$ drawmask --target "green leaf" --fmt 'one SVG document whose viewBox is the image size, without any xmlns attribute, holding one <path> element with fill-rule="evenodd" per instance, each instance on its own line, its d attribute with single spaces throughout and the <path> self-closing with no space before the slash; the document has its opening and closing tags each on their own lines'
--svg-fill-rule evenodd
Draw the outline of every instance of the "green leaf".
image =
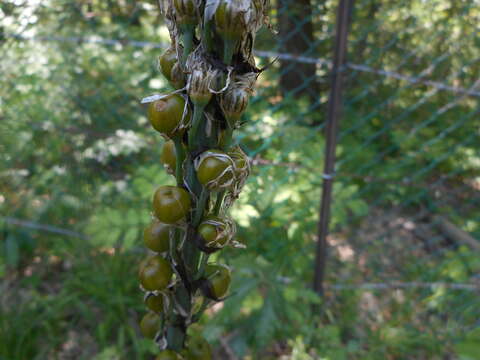
<svg viewBox="0 0 480 360">
<path fill-rule="evenodd" d="M 279 321 L 275 312 L 273 304 L 269 296 L 264 300 L 264 304 L 260 311 L 260 316 L 259 314 L 256 332 L 256 338 L 258 343 L 265 345 L 273 337 L 278 321 Z"/>
</svg>

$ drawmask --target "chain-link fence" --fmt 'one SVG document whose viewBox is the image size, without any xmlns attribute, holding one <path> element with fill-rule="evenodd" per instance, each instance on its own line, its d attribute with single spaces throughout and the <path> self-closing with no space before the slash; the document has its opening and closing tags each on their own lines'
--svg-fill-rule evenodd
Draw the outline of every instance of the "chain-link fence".
<svg viewBox="0 0 480 360">
<path fill-rule="evenodd" d="M 232 215 L 239 225 L 238 238 L 249 246 L 246 250 L 227 250 L 221 257 L 236 269 L 232 297 L 211 311 L 203 332 L 216 346 L 219 358 L 282 358 L 475 359 L 480 352 L 478 326 L 479 313 L 480 159 L 479 149 L 480 45 L 478 39 L 479 1 L 400 1 L 356 0 L 349 16 L 347 64 L 339 70 L 344 88 L 339 130 L 323 302 L 310 290 L 313 277 L 325 153 L 325 127 L 335 46 L 338 1 L 272 0 L 271 28 L 262 30 L 257 41 L 259 67 L 266 67 L 239 136 L 253 162 L 255 169 Z M 3 227 L 0 273 L 2 281 L 0 333 L 5 340 L 0 347 L 0 359 L 47 358 L 124 358 L 120 350 L 142 359 L 152 346 L 137 340 L 135 320 L 142 308 L 135 282 L 135 264 L 140 261 L 140 235 L 148 219 L 150 195 L 158 184 L 172 182 L 158 161 L 162 142 L 149 127 L 138 99 L 148 94 L 171 91 L 156 67 L 156 60 L 169 41 L 155 1 L 5 1 L 0 4 L 0 136 L 0 205 Z M 43 320 L 49 325 L 44 333 L 37 330 Z"/>
</svg>

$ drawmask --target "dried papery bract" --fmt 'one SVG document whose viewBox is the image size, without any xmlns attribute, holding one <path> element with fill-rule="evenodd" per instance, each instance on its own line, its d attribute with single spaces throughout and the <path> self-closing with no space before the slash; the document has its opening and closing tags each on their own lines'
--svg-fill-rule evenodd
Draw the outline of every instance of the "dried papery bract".
<svg viewBox="0 0 480 360">
<path fill-rule="evenodd" d="M 203 219 L 198 228 L 198 242 L 197 244 L 201 250 L 207 253 L 212 253 L 221 249 L 228 245 L 235 235 L 236 231 L 235 223 L 229 217 L 221 217 L 210 215 Z"/>
<path fill-rule="evenodd" d="M 247 155 L 233 139 L 233 132 L 240 127 L 260 70 L 256 68 L 252 50 L 256 33 L 265 20 L 268 0 L 159 0 L 172 43 L 170 47 L 159 59 L 159 68 L 175 90 L 171 93 L 146 97 L 142 102 L 148 104 L 149 119 L 153 127 L 167 140 L 159 159 L 176 179 L 176 186 L 160 186 L 152 199 L 152 219 L 144 234 L 144 242 L 151 255 L 141 263 L 139 273 L 141 288 L 145 293 L 145 303 L 149 311 L 142 322 L 142 331 L 156 342 L 161 350 L 156 359 L 211 359 L 211 350 L 209 344 L 190 326 L 199 320 L 203 313 L 210 305 L 227 298 L 232 274 L 230 268 L 221 264 L 213 264 L 209 261 L 211 253 L 220 251 L 227 246 L 238 248 L 245 247 L 236 237 L 235 223 L 227 215 L 228 209 L 238 197 L 250 173 L 250 162 Z"/>
<path fill-rule="evenodd" d="M 230 146 L 231 137 L 234 130 L 239 127 L 240 119 L 242 115 L 248 106 L 249 98 L 253 95 L 255 82 L 258 75 L 255 73 L 248 73 L 237 77 L 228 87 L 225 92 L 220 95 L 220 105 L 223 111 L 227 124 L 227 129 L 224 140 L 223 147 L 228 150 Z"/>
<path fill-rule="evenodd" d="M 238 145 L 233 148 L 227 153 L 234 162 L 235 166 L 235 172 L 236 180 L 234 192 L 239 194 L 245 183 L 251 171 L 251 164 L 250 160 L 243 150 Z"/>
</svg>

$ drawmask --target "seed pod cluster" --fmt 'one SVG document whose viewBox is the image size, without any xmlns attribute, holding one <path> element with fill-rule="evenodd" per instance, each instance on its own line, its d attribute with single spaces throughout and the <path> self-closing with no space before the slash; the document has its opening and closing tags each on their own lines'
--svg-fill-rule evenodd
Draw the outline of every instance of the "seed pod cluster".
<svg viewBox="0 0 480 360">
<path fill-rule="evenodd" d="M 252 52 L 256 32 L 266 21 L 267 0 L 160 0 L 161 9 L 165 16 L 172 44 L 159 58 L 159 69 L 173 88 L 172 93 L 150 96 L 142 101 L 148 104 L 147 114 L 152 127 L 166 139 L 159 160 L 175 178 L 176 186 L 161 186 L 156 189 L 152 201 L 152 219 L 144 232 L 144 244 L 150 253 L 140 266 L 139 279 L 148 311 L 140 323 L 142 333 L 156 341 L 160 349 L 157 359 L 211 359 L 210 345 L 198 334 L 187 333 L 187 329 L 196 322 L 210 305 L 227 298 L 232 274 L 228 266 L 209 261 L 210 254 L 228 246 L 241 247 L 237 240 L 235 223 L 227 215 L 228 209 L 238 197 L 250 173 L 250 160 L 232 135 L 241 126 L 241 119 L 247 107 L 260 71 L 256 66 Z"/>
</svg>

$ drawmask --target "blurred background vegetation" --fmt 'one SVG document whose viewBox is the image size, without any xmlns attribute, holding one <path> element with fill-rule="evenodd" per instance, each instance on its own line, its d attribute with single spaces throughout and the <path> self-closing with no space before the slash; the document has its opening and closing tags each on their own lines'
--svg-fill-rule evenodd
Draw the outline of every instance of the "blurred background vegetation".
<svg viewBox="0 0 480 360">
<path fill-rule="evenodd" d="M 480 93 L 480 40 L 479 36 L 480 4 L 477 0 L 408 0 L 396 2 L 357 0 L 351 18 L 344 113 L 340 129 L 325 296 L 321 300 L 311 289 L 324 153 L 323 130 L 328 96 L 337 0 L 274 0 L 270 19 L 277 35 L 264 28 L 258 39 L 258 64 L 264 67 L 279 57 L 261 76 L 259 89 L 250 107 L 240 137 L 255 166 L 245 190 L 232 213 L 239 226 L 239 239 L 249 246 L 244 250 L 225 250 L 217 257 L 235 270 L 231 298 L 211 309 L 199 327 L 215 348 L 218 359 L 477 359 L 480 352 L 480 277 L 480 176 L 479 105 Z M 150 198 L 157 185 L 173 182 L 159 163 L 162 140 L 149 126 L 139 98 L 171 90 L 157 69 L 156 60 L 168 43 L 168 37 L 155 0 L 2 0 L 0 10 L 0 359 L 149 359 L 155 351 L 153 343 L 140 337 L 137 324 L 144 311 L 136 274 L 143 252 L 140 235 L 149 218 Z"/>
</svg>

